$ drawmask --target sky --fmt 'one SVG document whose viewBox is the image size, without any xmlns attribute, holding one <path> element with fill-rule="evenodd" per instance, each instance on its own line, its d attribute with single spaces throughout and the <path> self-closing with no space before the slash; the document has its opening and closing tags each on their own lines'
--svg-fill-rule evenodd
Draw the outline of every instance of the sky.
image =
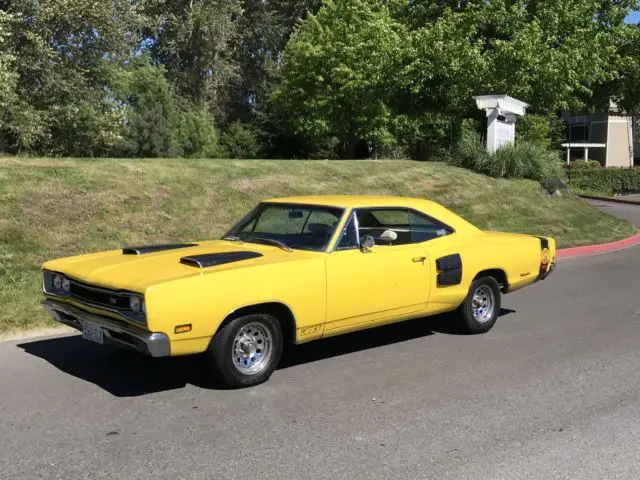
<svg viewBox="0 0 640 480">
<path fill-rule="evenodd" d="M 640 11 L 634 11 L 626 18 L 626 22 L 629 23 L 640 23 Z"/>
</svg>

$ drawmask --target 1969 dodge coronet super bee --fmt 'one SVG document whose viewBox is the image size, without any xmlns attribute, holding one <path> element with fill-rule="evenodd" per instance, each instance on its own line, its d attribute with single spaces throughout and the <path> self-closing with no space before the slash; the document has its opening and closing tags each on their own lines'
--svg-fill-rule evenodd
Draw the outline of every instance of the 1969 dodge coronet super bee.
<svg viewBox="0 0 640 480">
<path fill-rule="evenodd" d="M 472 334 L 491 330 L 500 312 L 501 296 L 545 278 L 554 269 L 555 242 L 552 238 L 482 231 L 437 203 L 421 199 L 365 196 L 321 196 L 272 199 L 259 204 L 218 241 L 133 247 L 49 261 L 43 265 L 44 306 L 56 320 L 80 330 L 85 340 L 127 347 L 155 357 L 204 353 L 213 375 L 234 387 L 255 385 L 268 379 L 279 362 L 284 342 L 301 343 L 399 321 L 453 311 L 460 327 Z"/>
</svg>

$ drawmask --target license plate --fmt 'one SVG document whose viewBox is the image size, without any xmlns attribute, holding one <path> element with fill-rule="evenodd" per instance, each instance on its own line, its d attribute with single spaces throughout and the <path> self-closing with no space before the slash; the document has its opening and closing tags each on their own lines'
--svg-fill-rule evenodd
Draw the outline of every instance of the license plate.
<svg viewBox="0 0 640 480">
<path fill-rule="evenodd" d="M 102 344 L 104 343 L 103 336 L 103 330 L 99 325 L 86 321 L 83 322 L 82 336 L 83 338 L 96 343 Z"/>
</svg>

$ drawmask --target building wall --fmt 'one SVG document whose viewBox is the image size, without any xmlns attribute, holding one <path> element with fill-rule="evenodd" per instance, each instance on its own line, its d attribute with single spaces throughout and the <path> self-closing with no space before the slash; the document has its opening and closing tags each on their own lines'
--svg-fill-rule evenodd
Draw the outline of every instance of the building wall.
<svg viewBox="0 0 640 480">
<path fill-rule="evenodd" d="M 606 115 L 599 114 L 594 116 L 589 126 L 589 138 L 586 140 L 591 143 L 602 143 L 606 144 L 608 141 L 608 121 Z M 597 160 L 604 166 L 605 166 L 607 155 L 607 148 L 593 148 L 589 150 L 589 159 Z"/>
<path fill-rule="evenodd" d="M 613 116 L 609 116 L 607 146 L 607 167 L 628 167 L 633 165 L 630 150 L 632 140 L 629 136 L 629 130 L 628 117 L 622 116 Z"/>
<path fill-rule="evenodd" d="M 600 112 L 592 114 L 581 114 L 577 112 L 566 111 L 562 112 L 562 117 L 567 127 L 566 134 L 569 143 L 595 143 L 606 144 L 606 148 L 590 148 L 588 154 L 590 159 L 597 160 L 604 166 L 611 167 L 629 167 L 634 165 L 640 165 L 640 118 L 633 118 L 627 115 L 612 102 L 607 112 Z M 578 147 L 571 150 L 571 161 L 583 158 L 584 154 Z"/>
</svg>

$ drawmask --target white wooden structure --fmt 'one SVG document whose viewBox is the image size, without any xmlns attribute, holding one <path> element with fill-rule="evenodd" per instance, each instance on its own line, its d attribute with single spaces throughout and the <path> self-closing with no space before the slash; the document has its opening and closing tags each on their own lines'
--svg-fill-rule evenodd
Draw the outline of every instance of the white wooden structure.
<svg viewBox="0 0 640 480">
<path fill-rule="evenodd" d="M 529 105 L 521 101 L 506 95 L 484 95 L 473 97 L 476 102 L 478 109 L 486 111 L 487 121 L 487 150 L 492 153 L 504 146 L 513 144 L 515 141 L 515 127 L 517 116 L 524 116 Z"/>
<path fill-rule="evenodd" d="M 584 159 L 585 161 L 589 159 L 589 149 L 601 148 L 605 148 L 608 146 L 604 143 L 599 143 L 577 142 L 570 143 L 565 143 L 561 146 L 566 149 L 566 157 L 567 165 L 570 165 L 571 161 L 571 149 L 584 149 Z"/>
</svg>

